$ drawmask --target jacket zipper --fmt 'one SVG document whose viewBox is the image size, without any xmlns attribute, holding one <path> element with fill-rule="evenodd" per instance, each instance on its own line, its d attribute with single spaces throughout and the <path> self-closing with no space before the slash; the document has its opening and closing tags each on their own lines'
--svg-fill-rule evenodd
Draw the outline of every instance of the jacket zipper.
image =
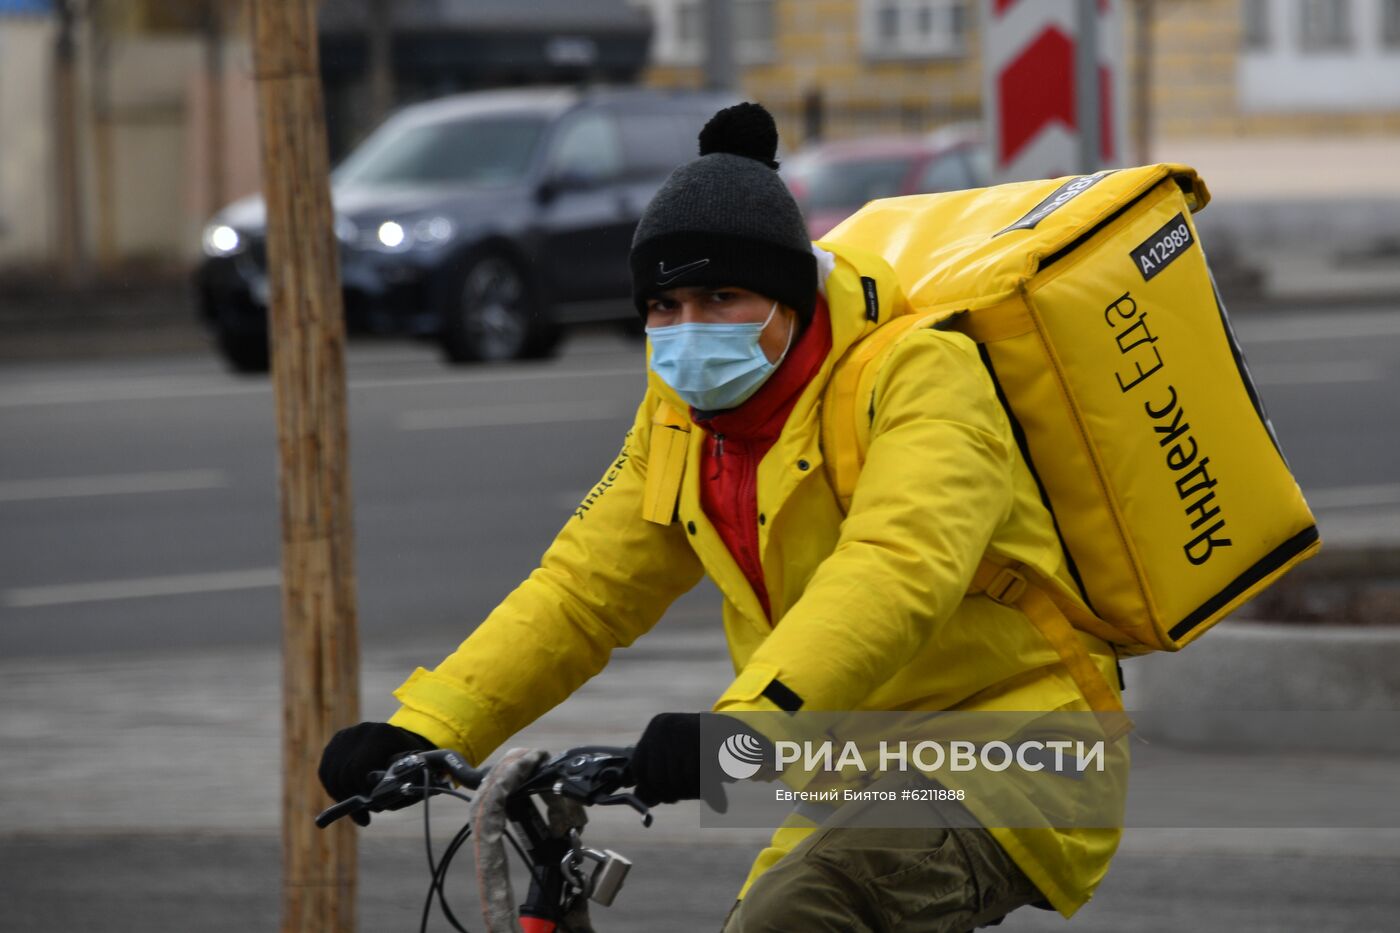
<svg viewBox="0 0 1400 933">
<path fill-rule="evenodd" d="M 758 557 L 757 548 L 758 541 L 756 483 L 757 464 L 752 456 L 745 458 L 741 458 L 740 491 L 739 501 L 745 505 L 753 503 L 753 513 L 750 520 L 744 523 L 744 532 L 740 540 L 740 547 L 744 551 L 745 565 L 754 568 L 766 594 L 766 584 L 764 580 L 763 569 Z M 753 538 L 748 537 L 751 531 Z"/>
<path fill-rule="evenodd" d="M 712 482 L 718 480 L 723 468 L 721 462 L 723 455 L 724 443 L 725 435 L 718 433 L 712 434 L 713 440 L 713 469 L 710 478 Z"/>
<path fill-rule="evenodd" d="M 737 543 L 738 551 L 734 556 L 742 571 L 747 578 L 747 567 L 751 565 L 757 569 L 759 580 L 763 579 L 762 565 L 758 558 L 757 549 L 749 547 L 750 541 L 746 532 L 750 530 L 754 532 L 753 545 L 757 545 L 756 463 L 751 463 L 752 458 L 743 456 L 742 448 L 735 468 L 739 470 L 738 497 L 739 502 L 746 504 L 752 501 L 754 506 L 754 515 L 752 529 L 743 526 Z M 724 444 L 726 437 L 723 433 L 712 433 L 713 447 L 713 470 L 712 481 L 717 481 L 723 469 Z"/>
</svg>

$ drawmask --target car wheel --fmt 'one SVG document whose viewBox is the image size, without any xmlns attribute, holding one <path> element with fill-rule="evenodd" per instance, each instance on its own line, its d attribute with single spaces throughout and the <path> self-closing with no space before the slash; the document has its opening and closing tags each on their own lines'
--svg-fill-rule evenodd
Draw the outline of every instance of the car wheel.
<svg viewBox="0 0 1400 933">
<path fill-rule="evenodd" d="M 491 362 L 548 355 L 558 341 L 557 329 L 540 321 L 536 304 L 524 275 L 516 263 L 499 254 L 487 254 L 472 260 L 462 275 L 454 306 L 448 308 L 443 333 L 444 352 L 451 362 Z"/>
<path fill-rule="evenodd" d="M 217 348 L 231 370 L 240 373 L 267 373 L 270 367 L 270 352 L 267 334 L 234 332 L 225 327 L 216 325 L 215 336 Z"/>
</svg>

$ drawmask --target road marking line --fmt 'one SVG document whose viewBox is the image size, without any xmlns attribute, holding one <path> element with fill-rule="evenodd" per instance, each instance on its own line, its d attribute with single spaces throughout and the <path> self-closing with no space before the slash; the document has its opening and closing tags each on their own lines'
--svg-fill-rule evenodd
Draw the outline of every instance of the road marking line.
<svg viewBox="0 0 1400 933">
<path fill-rule="evenodd" d="M 28 501 L 105 495 L 138 494 L 223 488 L 228 485 L 227 474 L 221 470 L 187 470 L 183 471 L 171 471 L 0 481 L 0 502 Z"/>
<path fill-rule="evenodd" d="M 1342 384 L 1378 381 L 1385 379 L 1387 375 L 1385 368 L 1372 361 L 1354 361 L 1350 362 L 1318 362 L 1276 363 L 1258 367 L 1251 367 L 1257 386 Z"/>
<path fill-rule="evenodd" d="M 629 411 L 612 402 L 588 401 L 569 402 L 538 402 L 485 405 L 468 408 L 410 411 L 399 415 L 395 421 L 401 430 L 461 429 L 504 426 L 557 424 L 620 420 L 627 417 Z"/>
<path fill-rule="evenodd" d="M 628 376 L 640 379 L 646 374 L 640 366 L 585 370 L 544 370 L 501 373 L 497 374 L 483 373 L 421 377 L 411 377 L 351 380 L 350 389 L 413 387 L 425 386 L 550 381 L 579 378 L 611 378 Z"/>
<path fill-rule="evenodd" d="M 1305 498 L 1310 506 L 1316 509 L 1325 509 L 1363 507 L 1400 504 L 1400 484 L 1379 484 L 1375 485 L 1342 487 L 1304 492 Z"/>
<path fill-rule="evenodd" d="M 0 409 L 61 404 L 84 404 L 106 401 L 138 401 L 216 396 L 232 396 L 271 393 L 270 384 L 255 383 L 214 382 L 202 377 L 182 377 L 161 379 L 127 378 L 81 382 L 55 382 L 0 386 Z"/>
<path fill-rule="evenodd" d="M 1330 316 L 1324 313 L 1308 318 L 1284 320 L 1267 320 L 1262 315 L 1245 320 L 1235 316 L 1232 323 L 1246 350 L 1250 345 L 1269 343 L 1307 342 L 1333 339 L 1355 339 L 1377 337 L 1400 336 L 1400 315 L 1378 311 L 1341 316 Z"/>
<path fill-rule="evenodd" d="M 3 604 L 11 608 L 25 608 L 148 597 L 219 592 L 280 586 L 280 569 L 273 567 L 242 570 L 66 584 L 10 589 L 3 594 Z"/>
<path fill-rule="evenodd" d="M 73 383 L 41 383 L 0 386 L 0 409 L 63 404 L 84 404 L 115 401 L 144 401 L 271 394 L 271 382 L 265 379 L 254 382 L 213 381 L 203 377 L 171 379 L 122 379 Z M 409 388 L 442 385 L 462 385 L 552 381 L 573 379 L 631 377 L 640 379 L 644 374 L 640 366 L 577 370 L 547 369 L 418 377 L 390 377 L 349 380 L 349 389 Z"/>
</svg>

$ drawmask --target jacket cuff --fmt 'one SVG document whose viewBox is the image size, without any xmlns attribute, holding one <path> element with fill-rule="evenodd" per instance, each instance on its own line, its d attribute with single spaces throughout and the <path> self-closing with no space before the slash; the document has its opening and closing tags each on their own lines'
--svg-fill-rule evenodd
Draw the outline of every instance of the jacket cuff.
<svg viewBox="0 0 1400 933">
<path fill-rule="evenodd" d="M 388 720 L 390 724 L 418 733 L 439 747 L 457 749 L 475 767 L 508 737 L 485 705 L 463 682 L 419 667 L 393 694 L 403 706 Z"/>
<path fill-rule="evenodd" d="M 794 713 L 804 706 L 803 698 L 781 681 L 777 667 L 763 663 L 752 663 L 744 669 L 715 703 L 712 711 L 720 713 L 753 711 Z"/>
<path fill-rule="evenodd" d="M 770 742 L 818 742 L 829 736 L 811 733 L 808 722 L 792 715 L 804 706 L 802 698 L 783 683 L 776 666 L 758 661 L 745 667 L 715 704 L 712 711 L 729 715 Z M 793 789 L 801 790 L 814 780 L 817 772 L 798 769 L 784 772 L 780 779 Z"/>
</svg>

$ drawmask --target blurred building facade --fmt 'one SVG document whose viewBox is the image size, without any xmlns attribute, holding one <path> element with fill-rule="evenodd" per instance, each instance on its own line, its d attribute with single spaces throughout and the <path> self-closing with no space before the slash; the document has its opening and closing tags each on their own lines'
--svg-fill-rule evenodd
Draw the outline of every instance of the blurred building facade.
<svg viewBox="0 0 1400 933">
<path fill-rule="evenodd" d="M 380 121 L 387 109 L 400 104 L 485 88 L 548 84 L 635 83 L 646 66 L 652 28 L 646 12 L 621 0 L 325 0 L 320 10 L 320 52 L 332 158 L 340 157 Z"/>
<path fill-rule="evenodd" d="M 1196 162 L 1246 191 L 1293 186 L 1295 179 L 1322 166 L 1350 161 L 1346 185 L 1354 192 L 1377 190 L 1400 196 L 1400 181 L 1388 165 L 1400 160 L 1400 0 L 1113 0 L 1121 5 L 1131 158 L 1143 161 L 1165 159 Z M 733 0 L 739 92 L 768 103 L 790 148 L 820 138 L 848 138 L 880 132 L 926 132 L 947 124 L 980 121 L 982 88 L 981 23 L 988 0 Z M 705 0 L 632 0 L 652 12 L 656 27 L 647 82 L 660 86 L 698 86 L 704 82 Z"/>
<path fill-rule="evenodd" d="M 0 0 L 0 155 L 0 267 L 46 275 L 56 270 L 81 279 L 140 267 L 158 274 L 184 268 L 197 241 L 200 221 L 216 204 L 256 189 L 256 117 L 246 31 L 246 10 L 242 2 L 149 0 Z"/>
<path fill-rule="evenodd" d="M 1156 0 L 1151 21 L 1151 85 L 1154 132 L 1164 138 L 1208 136 L 1358 136 L 1400 133 L 1400 0 Z"/>
<path fill-rule="evenodd" d="M 257 189 L 256 113 L 246 0 L 0 0 L 0 268 L 130 269 L 134 266 L 181 267 L 195 255 L 203 219 L 227 201 Z M 1132 159 L 1187 161 L 1201 168 L 1218 193 L 1263 198 L 1284 190 L 1305 196 L 1400 197 L 1400 5 L 1400 0 L 1111 0 L 1122 5 Z M 343 153 L 396 104 L 463 90 L 528 83 L 638 80 L 660 87 L 696 87 L 704 83 L 706 0 L 324 0 L 321 7 L 323 73 L 333 155 Z M 928 130 L 981 120 L 983 5 L 1037 0 L 732 0 L 738 91 L 771 106 L 790 152 L 815 139 Z"/>
<path fill-rule="evenodd" d="M 950 123 L 981 119 L 981 74 L 975 3 L 959 0 L 871 2 L 864 0 L 732 0 L 736 58 L 740 92 L 764 102 L 775 115 L 784 141 L 791 147 L 822 137 L 842 138 L 873 133 L 921 132 Z M 648 82 L 663 87 L 695 87 L 704 82 L 705 0 L 634 0 L 652 11 L 655 27 Z"/>
<path fill-rule="evenodd" d="M 55 271 L 79 281 L 116 273 L 182 274 L 199 249 L 201 226 L 218 207 L 258 189 L 257 112 L 250 42 L 251 10 L 248 0 L 0 0 L 0 271 L 43 277 Z M 461 91 L 522 84 L 636 81 L 646 65 L 652 25 L 646 12 L 619 0 L 323 0 L 320 9 L 322 75 L 332 158 L 342 155 L 397 105 Z"/>
</svg>

